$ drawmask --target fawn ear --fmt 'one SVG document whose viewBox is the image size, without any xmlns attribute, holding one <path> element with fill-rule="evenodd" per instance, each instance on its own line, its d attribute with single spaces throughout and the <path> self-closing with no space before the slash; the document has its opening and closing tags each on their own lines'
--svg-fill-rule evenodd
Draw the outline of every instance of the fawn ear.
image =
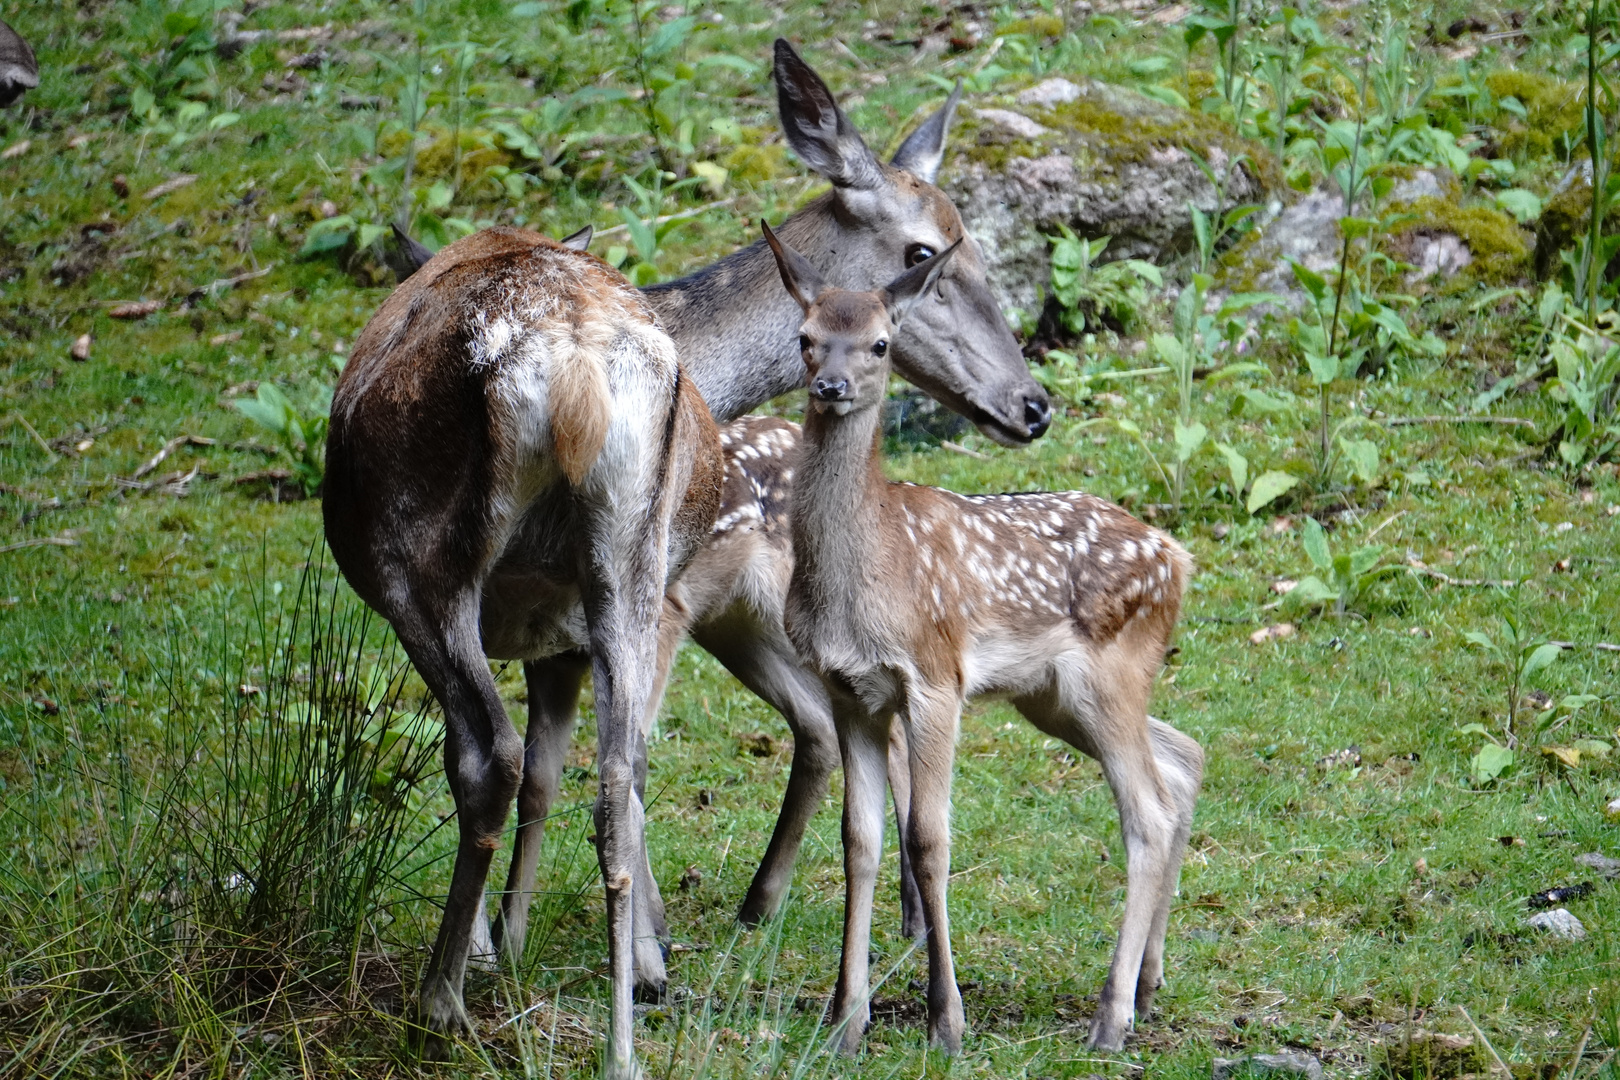
<svg viewBox="0 0 1620 1080">
<path fill-rule="evenodd" d="M 774 45 L 774 71 L 778 94 L 780 119 L 789 145 L 807 166 L 840 188 L 867 189 L 877 187 L 882 182 L 882 168 L 865 144 L 851 121 L 839 108 L 827 84 L 797 53 L 787 41 L 779 38 Z"/>
<path fill-rule="evenodd" d="M 819 272 L 808 260 L 778 238 L 762 218 L 761 223 L 765 238 L 773 253 L 783 282 L 788 292 L 807 313 L 817 297 L 825 288 L 825 284 Z"/>
<path fill-rule="evenodd" d="M 564 247 L 579 252 L 586 252 L 595 232 L 592 225 L 587 225 L 583 228 L 557 242 Z"/>
<path fill-rule="evenodd" d="M 942 272 L 963 241 L 959 239 L 948 248 L 907 270 L 883 289 L 882 298 L 893 323 L 898 327 L 915 302 L 934 288 Z"/>
<path fill-rule="evenodd" d="M 433 257 L 434 252 L 411 238 L 396 224 L 391 227 L 394 243 L 393 248 L 384 251 L 385 262 L 395 271 L 398 281 L 402 282 L 411 276 Z"/>
<path fill-rule="evenodd" d="M 943 156 L 946 138 L 951 120 L 962 95 L 962 84 L 959 79 L 943 106 L 929 117 L 927 121 L 905 139 L 891 160 L 891 164 L 931 183 L 935 181 Z"/>
</svg>

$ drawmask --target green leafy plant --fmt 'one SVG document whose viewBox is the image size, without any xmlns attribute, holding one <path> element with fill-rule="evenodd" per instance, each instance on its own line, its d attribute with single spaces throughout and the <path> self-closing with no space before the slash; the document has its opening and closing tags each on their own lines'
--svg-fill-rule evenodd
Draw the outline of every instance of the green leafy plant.
<svg viewBox="0 0 1620 1080">
<path fill-rule="evenodd" d="M 330 387 L 319 386 L 314 407 L 306 413 L 299 410 L 281 390 L 268 380 L 259 384 L 255 398 L 234 401 L 235 408 L 246 417 L 275 435 L 292 464 L 294 474 L 308 495 L 314 495 L 324 477 L 324 454 L 331 394 Z"/>
<path fill-rule="evenodd" d="M 1162 287 L 1162 273 L 1154 264 L 1138 259 L 1122 259 L 1099 264 L 1098 260 L 1112 239 L 1104 236 L 1089 240 L 1078 236 L 1067 226 L 1059 223 L 1061 235 L 1047 238 L 1053 246 L 1051 261 L 1051 294 L 1059 306 L 1061 326 L 1072 334 L 1083 334 L 1091 320 L 1112 319 L 1128 331 L 1135 324 L 1148 301 L 1147 286 Z"/>
<path fill-rule="evenodd" d="M 1511 748 L 1501 743 L 1481 724 L 1474 722 L 1463 726 L 1458 733 L 1464 735 L 1480 735 L 1486 740 L 1470 759 L 1469 773 L 1476 786 L 1482 787 L 1501 777 L 1515 762 L 1515 754 Z"/>
<path fill-rule="evenodd" d="M 1386 549 L 1383 545 L 1364 545 L 1354 549 L 1335 553 L 1322 526 L 1313 517 L 1306 517 L 1302 532 L 1302 542 L 1306 555 L 1319 573 L 1305 576 L 1287 595 L 1287 601 L 1297 605 L 1331 605 L 1334 615 L 1342 616 L 1380 580 L 1401 570 L 1398 565 L 1383 562 Z"/>
<path fill-rule="evenodd" d="M 1508 672 L 1507 744 L 1510 748 L 1519 741 L 1519 717 L 1523 689 L 1532 678 L 1557 660 L 1562 650 L 1559 646 L 1531 633 L 1513 615 L 1502 615 L 1503 630 L 1500 642 L 1482 631 L 1468 631 L 1463 634 L 1466 641 L 1482 649 Z"/>
</svg>

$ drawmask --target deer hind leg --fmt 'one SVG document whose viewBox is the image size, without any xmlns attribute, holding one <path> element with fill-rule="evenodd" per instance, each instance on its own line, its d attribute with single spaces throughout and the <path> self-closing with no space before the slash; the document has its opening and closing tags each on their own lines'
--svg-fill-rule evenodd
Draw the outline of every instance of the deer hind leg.
<svg viewBox="0 0 1620 1080">
<path fill-rule="evenodd" d="M 830 778 L 839 761 L 839 746 L 830 698 L 821 680 L 805 667 L 778 625 L 773 629 L 762 621 L 747 616 L 712 621 L 696 630 L 694 639 L 721 662 L 740 682 L 783 715 L 793 734 L 794 742 L 788 783 L 776 826 L 737 916 L 740 923 L 753 927 L 776 913 L 792 878 L 793 869 L 808 825 L 827 795 Z"/>
<path fill-rule="evenodd" d="M 911 785 L 909 756 L 904 724 L 891 724 L 888 752 L 888 772 L 899 841 L 899 857 L 901 913 L 901 931 L 903 936 L 910 939 L 922 938 L 927 932 L 927 923 L 911 860 L 908 827 L 911 810 Z"/>
<path fill-rule="evenodd" d="M 430 1057 L 443 1055 L 452 1036 L 472 1031 L 463 1002 L 463 984 L 476 926 L 482 915 L 484 892 L 489 867 L 521 779 L 523 747 L 501 703 L 479 643 L 478 594 L 473 589 L 442 616 L 419 608 L 392 621 L 409 655 L 443 707 L 446 723 L 445 757 L 447 778 L 457 809 L 459 840 L 445 911 L 421 991 L 420 1020 L 426 1031 L 424 1051 Z"/>
<path fill-rule="evenodd" d="M 523 776 L 518 796 L 518 824 L 507 882 L 491 943 L 511 963 L 516 964 L 522 956 L 533 895 L 537 865 L 547 819 L 558 793 L 576 718 L 578 696 L 590 663 L 587 655 L 575 653 L 524 663 L 529 715 L 525 738 Z"/>
<path fill-rule="evenodd" d="M 1092 1021 L 1088 1045 L 1102 1050 L 1119 1050 L 1133 1022 L 1139 978 L 1149 957 L 1149 942 L 1164 931 L 1158 917 L 1161 906 L 1167 916 L 1179 856 L 1176 848 L 1178 805 L 1155 759 L 1146 710 L 1152 675 L 1118 642 L 1085 657 L 1071 656 L 1058 660 L 1054 681 L 1047 691 L 1015 702 L 1032 724 L 1098 760 L 1113 793 L 1122 828 L 1127 864 L 1127 891 L 1124 916 L 1112 963 Z M 1152 961 L 1162 973 L 1162 939 Z"/>
<path fill-rule="evenodd" d="M 950 794 L 960 702 L 953 696 L 935 695 L 910 702 L 906 718 L 906 736 L 911 782 L 909 819 L 905 827 L 905 839 L 926 925 L 929 966 L 928 1000 L 930 1044 L 948 1054 L 960 1053 L 965 1023 L 961 998 L 954 975 L 947 905 L 947 890 L 950 873 Z"/>
<path fill-rule="evenodd" d="M 870 943 L 874 887 L 881 859 L 889 715 L 873 717 L 851 697 L 839 692 L 833 698 L 845 774 L 845 788 L 842 830 L 846 877 L 846 903 L 842 956 L 833 1009 L 834 1025 L 842 1025 L 840 1052 L 850 1056 L 857 1052 L 870 1016 Z"/>
<path fill-rule="evenodd" d="M 1204 761 L 1203 749 L 1192 739 L 1157 719 L 1149 717 L 1149 733 L 1158 770 L 1170 792 L 1175 808 L 1175 823 L 1170 853 L 1141 967 L 1136 993 L 1136 1014 L 1143 1017 L 1149 1013 L 1155 991 L 1164 984 L 1164 948 L 1169 912 L 1177 887 L 1180 867 L 1190 834 L 1196 800 L 1201 784 Z"/>
</svg>

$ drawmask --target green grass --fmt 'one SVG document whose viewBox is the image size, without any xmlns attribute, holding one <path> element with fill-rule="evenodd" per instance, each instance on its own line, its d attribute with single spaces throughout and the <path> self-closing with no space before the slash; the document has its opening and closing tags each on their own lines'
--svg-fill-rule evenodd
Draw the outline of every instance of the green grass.
<svg viewBox="0 0 1620 1080">
<path fill-rule="evenodd" d="M 446 1067 L 415 1064 L 402 1019 L 431 944 L 453 844 L 444 780 L 430 769 L 403 803 L 381 876 L 317 907 L 298 891 L 258 922 L 225 867 L 292 820 L 226 801 L 228 784 L 371 783 L 369 757 L 314 764 L 275 739 L 313 690 L 341 686 L 308 650 L 348 639 L 347 679 L 386 669 L 388 638 L 339 587 L 323 635 L 289 635 L 286 622 L 320 548 L 317 502 L 268 502 L 238 478 L 289 462 L 228 403 L 268 379 L 308 409 L 387 287 L 369 254 L 297 255 L 324 200 L 364 221 L 388 221 L 401 203 L 400 97 L 411 85 L 417 35 L 426 43 L 424 150 L 453 127 L 458 98 L 440 44 L 478 42 L 460 123 L 483 139 L 495 104 L 639 83 L 623 5 L 577 4 L 578 31 L 482 1 L 431 6 L 421 26 L 398 4 L 269 5 L 244 28 L 365 27 L 369 36 L 329 44 L 347 55 L 283 99 L 263 85 L 310 44 L 259 42 L 230 60 L 204 52 L 159 115 L 191 99 L 241 119 L 181 145 L 127 115 L 134 63 L 152 64 L 183 30 L 162 3 L 21 8 L 7 15 L 41 54 L 43 86 L 0 118 L 0 147 L 32 143 L 0 166 L 0 546 L 58 539 L 0 554 L 0 1072 L 39 1076 L 590 1075 L 605 1018 L 604 928 L 588 812 L 595 787 L 588 714 L 548 834 L 531 943 L 522 968 L 469 980 L 482 1040 Z M 642 1016 L 643 1059 L 656 1076 L 982 1075 L 1002 1077 L 1207 1076 L 1210 1058 L 1292 1045 L 1356 1073 L 1412 1026 L 1467 1034 L 1464 1007 L 1515 1068 L 1559 1062 L 1594 1023 L 1584 1075 L 1620 1042 L 1615 884 L 1571 904 L 1590 937 L 1557 943 L 1523 927 L 1530 892 L 1595 877 L 1571 861 L 1583 851 L 1620 855 L 1620 834 L 1601 809 L 1620 793 L 1620 756 L 1567 769 L 1521 745 L 1515 769 L 1485 787 L 1469 780 L 1475 722 L 1502 736 L 1509 675 L 1462 636 L 1511 615 L 1535 635 L 1574 643 L 1529 689 L 1604 696 L 1541 740 L 1618 739 L 1620 654 L 1589 647 L 1620 640 L 1620 477 L 1611 463 L 1570 475 L 1538 444 L 1562 413 L 1529 393 L 1495 406 L 1536 426 L 1376 425 L 1381 483 L 1303 485 L 1256 518 L 1235 507 L 1213 453 L 1195 458 L 1186 514 L 1170 526 L 1201 567 L 1153 711 L 1202 743 L 1210 763 L 1168 944 L 1169 984 L 1126 1052 L 1102 1059 L 1083 1049 L 1088 1000 L 1101 985 L 1124 892 L 1123 852 L 1101 772 L 989 702 L 964 716 L 955 791 L 953 931 L 970 1032 L 954 1065 L 926 1055 L 921 1018 L 925 962 L 900 939 L 893 841 L 878 892 L 876 1021 L 856 1064 L 822 1057 L 820 1016 L 835 973 L 842 907 L 837 794 L 813 824 L 782 920 L 741 936 L 730 922 L 773 823 L 787 764 L 739 736 L 785 733 L 781 720 L 695 647 L 681 653 L 651 758 L 649 836 L 675 939 L 671 1002 Z M 737 0 L 652 71 L 654 83 L 709 55 L 734 54 L 754 68 L 702 68 L 662 137 L 674 163 L 732 162 L 722 193 L 691 185 L 653 209 L 665 214 L 731 197 L 670 234 L 652 262 L 662 277 L 700 266 L 751 238 L 754 218 L 783 215 L 817 188 L 774 144 L 767 45 L 779 33 L 800 38 L 875 145 L 889 146 L 939 90 L 926 73 L 970 74 L 995 31 L 1039 9 L 988 12 L 978 49 L 913 66 L 907 50 L 861 36 L 866 19 L 916 38 L 945 16 L 890 3 L 779 8 Z M 1163 452 L 1176 391 L 1163 376 L 1109 384 L 1121 397 L 1075 401 L 1037 446 L 1010 452 L 968 435 L 970 457 L 939 447 L 892 455 L 890 475 L 969 491 L 1087 488 L 1147 514 L 1167 500 L 1139 443 L 1088 418 L 1133 418 Z M 1335 388 L 1337 415 L 1428 416 L 1465 412 L 1483 377 L 1533 355 L 1532 305 L 1487 304 L 1470 287 L 1419 293 L 1412 321 L 1445 337 L 1447 356 Z M 644 112 L 612 102 L 581 111 L 556 174 L 515 197 L 476 175 L 438 213 L 472 223 L 521 222 L 558 235 L 639 206 L 623 175 L 650 178 Z M 1331 526 L 1335 548 L 1369 537 L 1456 579 L 1523 579 L 1515 588 L 1457 585 L 1399 572 L 1341 621 L 1276 607 L 1270 583 L 1310 573 L 1297 521 L 1309 512 Z M 1199 387 L 1201 416 L 1260 467 L 1312 471 L 1313 387 L 1274 326 L 1260 340 L 1266 391 L 1300 404 L 1282 416 L 1225 418 L 1240 380 Z M 1528 40 L 1487 42 L 1474 66 L 1573 77 L 1569 8 L 1535 8 Z M 1131 80 L 1127 57 L 1182 53 L 1178 29 L 1123 26 L 1105 51 L 1066 45 L 1062 73 Z M 1415 39 L 1475 8 L 1442 4 L 1402 11 Z M 1550 154 L 1525 159 L 1514 182 L 1547 194 L 1563 168 Z M 997 57 L 1003 88 L 1040 75 L 1014 40 Z M 178 448 L 135 487 L 119 484 L 177 434 L 214 440 Z M 131 323 L 107 316 L 114 301 L 164 299 L 165 311 Z M 254 748 L 285 771 L 232 768 L 231 746 Z M 497 682 L 519 721 L 524 687 L 515 664 Z M 154 201 L 141 194 L 178 172 L 200 179 Z M 332 821 L 381 829 L 363 799 Z M 1363 765 L 1322 769 L 1316 761 L 1354 744 Z M 1256 646 L 1249 635 L 1286 618 L 1296 634 Z M 1354 34 L 1364 11 L 1323 18 L 1331 33 Z M 269 267 L 267 275 L 208 293 L 210 282 Z M 1135 363 L 1126 342 L 1104 343 L 1102 360 Z M 1454 61 L 1425 44 L 1420 60 L 1443 74 Z M 383 98 L 379 110 L 343 108 L 342 95 Z M 410 714 L 422 689 L 408 676 L 398 713 Z M 69 360 L 71 342 L 91 333 L 90 360 Z M 82 227 L 110 219 L 118 228 L 93 242 Z M 693 119 L 691 152 L 677 147 L 680 119 Z M 325 728 L 363 711 L 326 709 Z"/>
</svg>

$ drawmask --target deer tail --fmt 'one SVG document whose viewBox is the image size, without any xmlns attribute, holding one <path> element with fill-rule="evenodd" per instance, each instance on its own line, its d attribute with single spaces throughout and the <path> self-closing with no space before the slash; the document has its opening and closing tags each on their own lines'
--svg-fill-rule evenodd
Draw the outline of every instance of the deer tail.
<svg viewBox="0 0 1620 1080">
<path fill-rule="evenodd" d="M 611 420 L 611 395 L 607 372 L 607 356 L 617 329 L 595 321 L 574 326 L 553 351 L 549 377 L 550 420 L 556 460 L 571 485 L 580 484 L 603 450 Z"/>
</svg>

